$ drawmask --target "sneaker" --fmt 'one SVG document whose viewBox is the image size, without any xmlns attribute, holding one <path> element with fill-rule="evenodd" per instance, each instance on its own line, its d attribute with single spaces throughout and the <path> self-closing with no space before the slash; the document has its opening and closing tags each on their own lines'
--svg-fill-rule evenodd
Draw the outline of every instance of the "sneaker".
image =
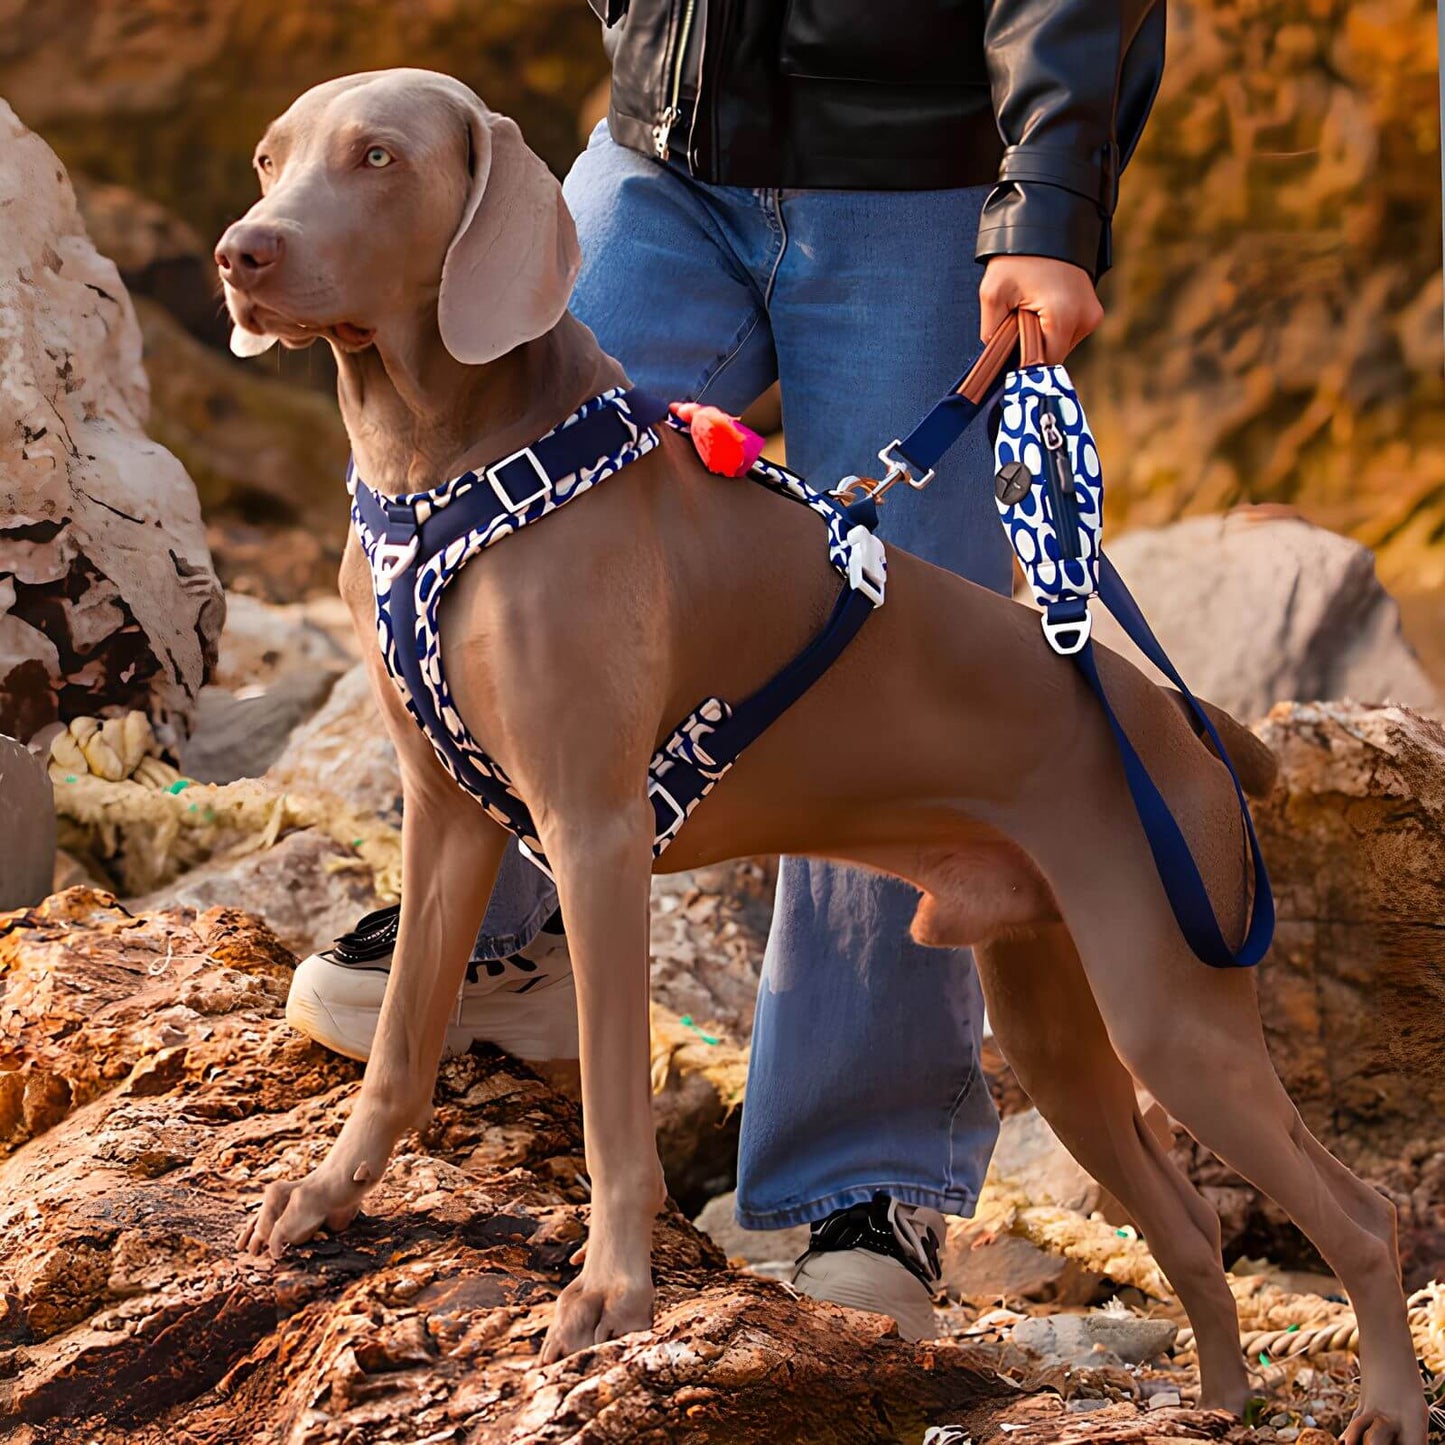
<svg viewBox="0 0 1445 1445">
<path fill-rule="evenodd" d="M 535 939 L 519 952 L 504 959 L 470 962 L 447 1035 L 445 1048 L 447 1055 L 464 1053 L 476 1039 L 489 1042 L 526 1061 L 574 1059 L 579 1055 L 574 980 L 560 916 L 555 914 Z M 286 1017 L 292 1026 L 333 1051 L 363 1061 L 370 1051 L 386 987 L 399 924 L 399 905 L 367 914 L 330 949 L 309 956 L 296 967 L 286 1006 Z"/>
<path fill-rule="evenodd" d="M 799 1258 L 792 1274 L 792 1285 L 812 1298 L 893 1317 L 904 1340 L 913 1341 L 932 1337 L 937 1333 L 932 1301 L 941 1284 L 939 1253 L 946 1230 L 941 1213 L 930 1208 L 902 1205 L 884 1193 L 875 1193 L 871 1202 L 836 1211 L 812 1226 L 809 1249 Z"/>
</svg>

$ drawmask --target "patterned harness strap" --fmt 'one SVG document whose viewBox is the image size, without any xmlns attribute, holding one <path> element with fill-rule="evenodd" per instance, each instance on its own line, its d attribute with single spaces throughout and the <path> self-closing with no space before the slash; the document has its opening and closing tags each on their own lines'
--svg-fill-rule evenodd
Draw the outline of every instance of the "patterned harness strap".
<svg viewBox="0 0 1445 1445">
<path fill-rule="evenodd" d="M 454 780 L 479 800 L 487 814 L 514 833 L 532 862 L 551 875 L 529 811 L 502 768 L 472 740 L 454 704 L 441 662 L 438 611 L 445 585 L 479 552 L 573 499 L 659 444 L 655 426 L 663 421 L 686 433 L 688 425 L 642 391 L 617 389 L 590 400 L 545 437 L 480 471 L 466 473 L 431 491 L 388 499 L 372 490 L 348 467 L 353 523 L 373 572 L 380 644 L 387 667 L 408 710 Z M 871 502 L 849 507 L 818 492 L 787 469 L 759 459 L 747 474 L 752 480 L 815 510 L 827 524 L 829 560 L 846 583 L 825 623 L 807 647 L 758 690 L 735 705 L 715 696 L 703 700 L 673 731 L 650 761 L 647 789 L 655 817 L 654 856 L 661 855 L 691 813 L 751 743 L 824 674 L 884 598 L 887 558 L 873 531 L 878 517 Z"/>
</svg>

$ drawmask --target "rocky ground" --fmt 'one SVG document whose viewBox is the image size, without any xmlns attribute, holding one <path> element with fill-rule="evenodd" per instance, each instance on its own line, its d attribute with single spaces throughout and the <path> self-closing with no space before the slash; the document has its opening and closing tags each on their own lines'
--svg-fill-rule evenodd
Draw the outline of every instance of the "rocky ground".
<svg viewBox="0 0 1445 1445">
<path fill-rule="evenodd" d="M 235 1255 L 234 1235 L 266 1182 L 316 1163 L 342 1119 L 359 1070 L 296 1035 L 279 1016 L 293 959 L 263 924 L 233 910 L 126 912 L 109 896 L 79 887 L 0 921 L 1 1042 L 0 1163 L 0 1404 L 14 1441 L 221 1445 L 401 1442 L 878 1441 L 918 1440 L 927 1427 L 952 1423 L 981 1441 L 1014 1434 L 1027 1441 L 1306 1440 L 1341 1426 L 1350 1406 L 1351 1356 L 1340 1349 L 1260 1367 L 1262 1403 L 1254 1431 L 1187 1405 L 1196 1387 L 1176 1308 L 1133 1233 L 1079 1213 L 1099 1199 L 1026 1120 L 1000 1158 L 982 1220 L 950 1240 L 952 1287 L 988 1230 L 1050 1257 L 1088 1257 L 1088 1242 L 1038 1249 L 1064 1219 L 1111 1240 L 1101 1273 L 1076 1271 L 1071 1299 L 1114 1298 L 1110 1313 L 1060 1315 L 988 1286 L 948 1308 L 939 1341 L 908 1347 L 877 1319 L 795 1298 L 776 1283 L 728 1267 L 718 1246 L 670 1210 L 656 1229 L 659 1310 L 654 1334 L 611 1343 L 544 1370 L 535 1361 L 551 1302 L 587 1229 L 577 1109 L 512 1060 L 482 1048 L 443 1067 L 429 1128 L 407 1138 L 362 1218 L 342 1238 L 323 1238 L 274 1265 Z M 1237 1278 L 1244 1321 L 1290 1340 L 1289 1324 L 1340 1323 L 1344 1309 L 1281 1291 L 1278 1279 Z M 1421 1337 L 1445 1351 L 1445 1307 L 1423 1320 Z M 1073 1193 L 1073 1208 L 1037 1203 L 1052 1190 Z"/>
</svg>

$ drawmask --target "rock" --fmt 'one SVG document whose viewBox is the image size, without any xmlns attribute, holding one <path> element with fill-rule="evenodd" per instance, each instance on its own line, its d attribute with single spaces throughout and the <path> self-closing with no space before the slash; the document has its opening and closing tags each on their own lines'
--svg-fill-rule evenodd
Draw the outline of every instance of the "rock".
<svg viewBox="0 0 1445 1445">
<path fill-rule="evenodd" d="M 1078 1366 L 1099 1366 L 1107 1364 L 1141 1364 L 1171 1349 L 1178 1329 L 1172 1321 L 1146 1319 L 1123 1313 L 1097 1312 L 1085 1315 L 1052 1315 L 1027 1319 L 1012 1328 L 1011 1341 L 1034 1351 L 1047 1359 Z"/>
<path fill-rule="evenodd" d="M 980 1307 L 1003 1301 L 1022 1301 L 1074 1306 L 1093 1304 L 1101 1297 L 1103 1282 L 1100 1277 L 1065 1255 L 1040 1248 L 1018 1235 L 995 1233 L 971 1220 L 950 1219 L 941 1259 L 944 1289 L 949 1297 Z"/>
<path fill-rule="evenodd" d="M 100 253 L 114 262 L 132 298 L 151 297 L 192 334 L 220 349 L 226 348 L 230 324 L 216 304 L 216 277 L 210 246 L 195 229 L 169 209 L 127 187 L 76 176 L 74 182 L 78 205 L 88 231 Z"/>
<path fill-rule="evenodd" d="M 338 567 L 349 524 L 349 501 L 342 481 L 349 447 L 333 395 L 259 368 L 244 368 L 226 353 L 197 341 L 156 301 L 142 298 L 135 304 L 144 337 L 144 360 L 152 380 L 151 433 L 181 460 L 196 483 L 225 586 L 291 600 L 320 590 L 334 594 Z M 251 550 L 244 545 L 248 531 L 259 533 L 270 545 Z"/>
<path fill-rule="evenodd" d="M 204 539 L 195 490 L 178 461 L 144 434 L 149 397 L 135 315 L 113 265 L 98 255 L 85 234 L 69 183 L 53 152 L 0 102 L 0 377 L 0 434 L 7 438 L 0 454 L 0 729 L 25 741 L 55 720 L 139 708 L 151 717 L 164 744 L 173 748 L 185 737 L 205 669 L 213 659 L 225 606 Z"/>
<path fill-rule="evenodd" d="M 263 920 L 289 950 L 301 956 L 329 946 L 333 940 L 351 929 L 363 914 L 385 905 L 374 889 L 371 871 L 357 866 L 356 856 L 317 829 L 305 829 L 285 835 L 271 848 L 201 864 L 159 890 L 128 905 L 136 908 L 187 907 L 203 911 L 218 907 L 237 908 Z"/>
<path fill-rule="evenodd" d="M 359 1069 L 299 1039 L 279 1017 L 291 960 L 263 928 L 231 910 L 124 913 L 101 896 L 78 889 L 0 921 L 0 967 L 4 967 L 5 1139 L 14 1151 L 0 1169 L 0 1295 L 4 1301 L 0 1411 L 33 1442 L 158 1445 L 186 1437 L 219 1445 L 251 1445 L 259 1418 L 296 1445 L 368 1440 L 485 1440 L 490 1445 L 616 1445 L 652 1439 L 754 1438 L 811 1442 L 918 1437 L 928 1424 L 987 1417 L 1026 1398 L 991 1373 L 967 1344 L 905 1345 L 882 1318 L 815 1303 L 726 1270 L 718 1250 L 672 1212 L 656 1228 L 657 1327 L 541 1369 L 536 1356 L 555 1296 L 588 1229 L 578 1110 L 516 1064 L 481 1050 L 443 1066 L 427 1131 L 409 1136 L 362 1216 L 345 1234 L 295 1248 L 278 1264 L 235 1254 L 234 1235 L 266 1183 L 317 1161 L 347 1114 Z"/>
<path fill-rule="evenodd" d="M 1103 1189 L 1072 1157 L 1037 1110 L 1031 1109 L 1001 1121 L 999 1139 L 989 1167 L 989 1182 L 996 1188 L 1019 1194 L 1033 1204 L 1052 1205 L 1090 1215 L 1101 1204 Z"/>
<path fill-rule="evenodd" d="M 1407 1287 L 1426 1284 L 1445 1255 L 1445 1151 L 1438 1122 L 1445 1111 L 1445 908 L 1445 727 L 1402 708 L 1295 703 L 1278 705 L 1256 729 L 1281 764 L 1275 793 L 1252 806 L 1275 890 L 1279 921 L 1276 942 L 1258 975 L 1261 1010 L 1272 1059 L 1311 1130 L 1396 1203 Z M 1207 1191 L 1230 1200 L 1226 1254 L 1266 1255 L 1277 1265 L 1318 1269 L 1320 1264 L 1274 1207 L 1198 1147 L 1181 1141 L 1176 1151 Z"/>
<path fill-rule="evenodd" d="M 302 669 L 345 670 L 359 659 L 361 642 L 355 635 L 348 609 L 338 596 L 325 597 L 287 605 L 274 605 L 245 594 L 228 595 L 226 622 L 220 638 L 218 659 L 210 681 L 234 692 L 271 685 L 283 675 Z"/>
<path fill-rule="evenodd" d="M 1182 1403 L 1181 1395 L 1176 1391 L 1161 1391 L 1150 1396 L 1146 1405 L 1150 1411 L 1179 1408 Z"/>
<path fill-rule="evenodd" d="M 1192 518 L 1158 530 L 1134 531 L 1109 542 L 1108 552 L 1173 661 L 1196 694 L 1247 720 L 1263 716 L 1276 701 L 1350 698 L 1431 708 L 1436 694 L 1400 629 L 1399 609 L 1376 577 L 1373 555 L 1358 543 L 1298 520 L 1236 512 L 1226 517 Z M 1162 681 L 1102 607 L 1095 607 L 1095 636 Z"/>
<path fill-rule="evenodd" d="M 473 5 L 449 0 L 403 11 L 377 0 L 353 0 L 344 7 L 296 7 L 283 0 L 217 0 L 196 11 L 179 11 L 159 0 L 104 0 L 74 8 L 21 0 L 7 12 L 6 47 L 0 62 L 0 88 L 27 123 L 49 135 L 68 166 L 106 182 L 134 188 L 178 215 L 209 243 L 256 193 L 250 161 L 257 138 L 297 95 L 319 81 L 347 73 L 408 64 L 456 73 L 494 108 L 518 120 L 534 149 L 561 171 L 575 154 L 578 101 L 608 70 L 596 16 L 569 0 L 536 0 L 524 5 Z"/>
<path fill-rule="evenodd" d="M 730 1260 L 742 1260 L 755 1265 L 783 1262 L 791 1263 L 809 1247 L 810 1227 L 806 1225 L 774 1230 L 749 1230 L 742 1227 L 735 1218 L 735 1193 L 730 1192 L 710 1200 L 694 1221 L 695 1227 L 708 1236 Z"/>
<path fill-rule="evenodd" d="M 324 706 L 294 733 L 266 776 L 277 787 L 336 796 L 357 809 L 369 812 L 399 825 L 401 814 L 401 783 L 395 754 L 375 706 L 364 666 L 358 663 L 337 682 Z"/>
<path fill-rule="evenodd" d="M 11 909 L 31 906 L 41 901 L 50 891 L 56 860 L 56 824 L 50 780 L 40 760 L 18 741 L 0 735 L 0 908 Z"/>
<path fill-rule="evenodd" d="M 339 676 L 338 670 L 310 669 L 285 673 L 271 686 L 241 697 L 223 688 L 209 687 L 201 689 L 192 735 L 181 750 L 179 766 L 184 775 L 203 782 L 226 783 L 240 778 L 261 777 L 285 748 L 294 730 L 322 706 Z"/>
<path fill-rule="evenodd" d="M 1099 1207 L 1105 1196 L 1100 1186 L 1075 1162 L 1035 1109 L 1005 1117 L 974 1218 L 950 1220 L 942 1258 L 944 1284 L 949 1296 L 981 1305 L 1002 1299 L 1036 1301 L 1068 1305 L 1090 1304 L 1099 1296 L 1101 1277 L 1064 1255 L 1041 1248 L 1008 1230 L 1008 1219 L 1016 1209 L 1045 1205 L 1088 1214 Z"/>
</svg>

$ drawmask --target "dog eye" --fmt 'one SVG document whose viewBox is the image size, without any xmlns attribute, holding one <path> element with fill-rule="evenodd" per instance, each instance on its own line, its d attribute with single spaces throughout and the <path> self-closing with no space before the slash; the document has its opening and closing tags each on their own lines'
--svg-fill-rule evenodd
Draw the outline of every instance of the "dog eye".
<svg viewBox="0 0 1445 1445">
<path fill-rule="evenodd" d="M 367 150 L 364 160 L 367 167 L 382 168 L 392 163 L 394 158 L 383 146 L 374 146 Z"/>
<path fill-rule="evenodd" d="M 254 163 L 256 168 L 263 173 L 270 173 L 273 167 L 273 161 L 271 157 L 263 154 L 257 156 Z"/>
</svg>

